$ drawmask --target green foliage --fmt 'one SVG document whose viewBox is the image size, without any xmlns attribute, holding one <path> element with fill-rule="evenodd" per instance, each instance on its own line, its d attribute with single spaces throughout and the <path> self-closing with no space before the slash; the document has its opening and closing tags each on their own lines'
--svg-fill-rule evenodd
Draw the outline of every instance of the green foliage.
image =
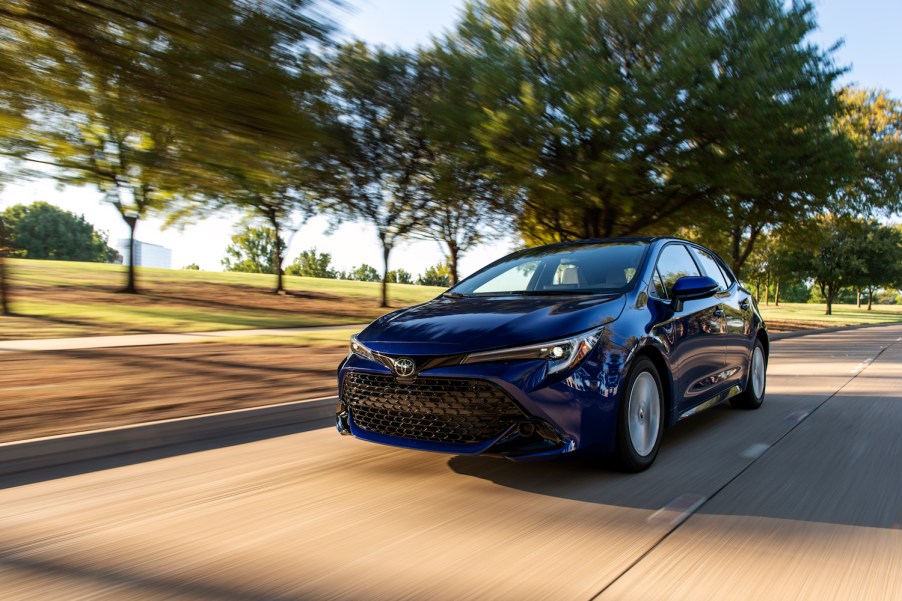
<svg viewBox="0 0 902 601">
<path fill-rule="evenodd" d="M 507 196 L 508 190 L 502 185 L 484 148 L 471 132 L 483 121 L 484 114 L 475 93 L 473 63 L 438 45 L 433 48 L 419 52 L 418 67 L 422 73 L 427 93 L 422 99 L 421 109 L 428 124 L 425 141 L 430 159 L 427 173 L 423 174 L 421 188 L 429 198 L 429 203 L 411 235 L 415 238 L 437 241 L 443 248 L 450 271 L 451 285 L 457 283 L 459 258 L 465 253 L 488 238 L 512 230 L 510 220 L 504 218 L 505 213 L 517 205 Z"/>
<path fill-rule="evenodd" d="M 837 208 L 856 214 L 884 213 L 888 215 L 902 210 L 902 102 L 889 97 L 885 91 L 845 88 L 838 94 L 843 109 L 835 125 L 836 129 L 850 141 L 855 153 L 855 172 L 847 185 L 840 189 L 836 202 Z"/>
<path fill-rule="evenodd" d="M 812 289 L 802 280 L 798 278 L 780 282 L 779 295 L 780 302 L 797 303 L 807 303 L 811 299 Z"/>
<path fill-rule="evenodd" d="M 310 139 L 309 105 L 300 100 L 311 85 L 313 70 L 306 63 L 306 44 L 324 42 L 328 28 L 312 10 L 312 0 L 268 0 L 252 3 L 235 0 L 156 0 L 149 2 L 92 3 L 90 8 L 72 0 L 53 2 L 11 0 L 0 7 L 0 43 L 22 42 L 11 83 L 27 98 L 35 98 L 34 118 L 24 137 L 33 150 L 31 158 L 49 159 L 60 169 L 54 174 L 60 182 L 95 185 L 131 227 L 150 213 L 172 209 L 176 201 L 196 201 L 224 191 L 222 171 L 240 171 L 245 178 L 285 148 Z M 135 292 L 134 270 L 129 267 L 127 291 Z M 0 137 L 7 131 L 0 116 Z M 27 77 L 30 71 L 39 71 L 41 76 Z"/>
<path fill-rule="evenodd" d="M 450 286 L 450 271 L 449 266 L 445 263 L 440 263 L 426 269 L 423 275 L 418 278 L 417 284 L 429 286 L 438 286 L 446 288 Z"/>
<path fill-rule="evenodd" d="M 428 90 L 424 73 L 413 55 L 401 50 L 371 49 L 361 42 L 355 42 L 341 47 L 330 61 L 331 91 L 345 118 L 335 127 L 341 143 L 341 152 L 336 154 L 333 203 L 329 207 L 337 216 L 363 221 L 375 227 L 383 252 L 383 273 L 387 274 L 390 253 L 398 242 L 409 236 L 425 214 L 431 198 L 422 187 L 430 166 L 426 140 L 427 116 L 423 113 L 424 97 Z M 383 286 L 383 306 L 387 306 L 387 287 Z"/>
<path fill-rule="evenodd" d="M 413 277 L 411 273 L 401 268 L 389 271 L 387 275 L 387 280 L 389 283 L 408 284 L 413 284 Z"/>
<path fill-rule="evenodd" d="M 195 263 L 190 263 L 192 264 L 187 265 L 182 268 L 183 270 L 196 271 L 200 271 L 200 267 Z"/>
<path fill-rule="evenodd" d="M 253 227 L 249 225 L 245 225 L 242 231 L 232 236 L 231 243 L 226 250 L 226 256 L 222 261 L 222 265 L 225 271 L 252 273 L 272 273 L 274 268 L 273 259 L 277 253 L 276 249 L 284 244 L 277 236 L 273 229 L 266 227 Z"/>
<path fill-rule="evenodd" d="M 358 267 L 352 267 L 350 271 L 340 273 L 339 279 L 353 280 L 367 282 L 378 282 L 382 279 L 377 269 L 365 263 Z"/>
<path fill-rule="evenodd" d="M 108 246 L 106 233 L 97 231 L 83 217 L 58 208 L 48 203 L 39 201 L 29 205 L 18 204 L 8 208 L 3 215 L 7 230 L 8 243 L 20 257 L 32 259 L 45 259 L 96 262 L 121 262 L 121 257 L 116 250 Z"/>
<path fill-rule="evenodd" d="M 845 153 L 828 126 L 835 107 L 830 86 L 837 74 L 827 57 L 805 39 L 814 26 L 809 2 L 786 4 L 775 0 L 707 0 L 679 3 L 644 0 L 510 2 L 503 0 L 471 1 L 456 32 L 447 42 L 449 51 L 474 63 L 475 94 L 487 117 L 475 131 L 514 196 L 524 199 L 517 216 L 520 234 L 528 244 L 572 239 L 673 231 L 683 225 L 688 211 L 694 216 L 692 225 L 709 225 L 718 214 L 739 231 L 733 237 L 751 247 L 757 233 L 829 188 Z M 738 271 L 745 249 L 739 248 L 732 263 Z M 720 221 L 710 231 L 725 230 Z"/>
<path fill-rule="evenodd" d="M 868 245 L 869 230 L 873 230 L 878 224 L 858 219 L 825 215 L 799 226 L 796 238 L 804 239 L 804 243 L 786 246 L 781 253 L 779 261 L 786 273 L 815 280 L 819 294 L 813 295 L 813 301 L 823 300 L 827 305 L 826 314 L 832 314 L 832 306 L 843 288 L 858 286 L 867 276 L 873 250 Z"/>
<path fill-rule="evenodd" d="M 327 253 L 318 253 L 315 247 L 312 249 L 302 251 L 289 266 L 285 270 L 285 274 L 290 275 L 309 277 L 335 279 L 338 275 L 336 271 L 331 267 L 331 254 Z"/>
</svg>

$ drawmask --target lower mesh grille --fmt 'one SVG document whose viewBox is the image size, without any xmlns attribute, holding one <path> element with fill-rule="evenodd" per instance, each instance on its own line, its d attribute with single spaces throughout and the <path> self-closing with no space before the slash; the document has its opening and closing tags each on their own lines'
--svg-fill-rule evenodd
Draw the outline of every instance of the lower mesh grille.
<svg viewBox="0 0 902 601">
<path fill-rule="evenodd" d="M 343 399 L 350 409 L 354 423 L 361 428 L 375 433 L 418 440 L 460 444 L 484 442 L 502 434 L 512 421 L 523 417 L 522 411 L 505 392 L 493 384 L 482 380 L 422 377 L 410 383 L 400 383 L 391 375 L 350 372 L 345 377 L 343 384 Z"/>
</svg>

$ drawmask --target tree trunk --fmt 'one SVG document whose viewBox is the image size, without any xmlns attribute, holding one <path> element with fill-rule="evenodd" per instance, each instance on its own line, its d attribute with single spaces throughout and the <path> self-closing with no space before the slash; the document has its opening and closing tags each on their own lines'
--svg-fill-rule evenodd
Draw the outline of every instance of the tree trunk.
<svg viewBox="0 0 902 601">
<path fill-rule="evenodd" d="M 872 310 L 872 303 L 873 289 L 869 287 L 867 289 L 868 300 L 867 305 L 867 310 L 870 311 Z"/>
<path fill-rule="evenodd" d="M 857 308 L 860 309 L 861 307 L 861 290 L 860 288 L 856 288 L 857 302 Z"/>
<path fill-rule="evenodd" d="M 756 279 L 755 284 L 755 297 L 756 301 L 760 301 L 760 277 Z"/>
<path fill-rule="evenodd" d="M 388 281 L 389 257 L 392 246 L 383 242 L 383 261 L 384 267 L 383 271 L 381 301 L 380 307 L 385 308 L 389 307 L 388 300 Z"/>
<path fill-rule="evenodd" d="M 127 282 L 126 287 L 120 292 L 131 294 L 138 294 L 136 283 L 135 260 L 135 231 L 138 220 L 138 216 L 123 216 L 129 227 L 129 260 L 127 276 Z"/>
<path fill-rule="evenodd" d="M 458 259 L 460 250 L 455 242 L 446 240 L 448 248 L 448 255 L 447 255 L 449 270 L 449 284 L 451 288 L 458 283 L 459 276 L 458 275 Z"/>
<path fill-rule="evenodd" d="M 271 213 L 269 217 L 274 233 L 273 254 L 272 258 L 273 264 L 273 272 L 276 277 L 276 287 L 273 291 L 274 294 L 285 294 L 283 282 L 283 269 L 282 271 L 283 254 L 281 234 L 278 219 Z"/>
<path fill-rule="evenodd" d="M 775 306 L 779 306 L 779 305 L 780 283 L 778 279 L 775 283 L 775 292 L 774 296 Z"/>
<path fill-rule="evenodd" d="M 768 271 L 765 275 L 765 305 L 769 306 L 770 302 L 770 275 Z"/>
<path fill-rule="evenodd" d="M 825 296 L 826 306 L 826 310 L 825 315 L 832 315 L 832 306 L 835 294 L 835 290 L 831 287 L 828 286 L 826 292 Z"/>
<path fill-rule="evenodd" d="M 7 252 L 6 243 L 5 225 L 2 216 L 0 216 L 0 310 L 4 316 L 11 315 L 10 303 L 7 278 L 6 263 L 6 256 Z"/>
</svg>

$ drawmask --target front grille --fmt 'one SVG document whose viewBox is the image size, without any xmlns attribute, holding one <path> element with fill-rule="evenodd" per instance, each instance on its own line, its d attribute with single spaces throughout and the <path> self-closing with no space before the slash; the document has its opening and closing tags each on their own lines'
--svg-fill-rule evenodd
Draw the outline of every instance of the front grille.
<svg viewBox="0 0 902 601">
<path fill-rule="evenodd" d="M 514 401 L 502 390 L 493 384 L 482 380 L 426 377 L 421 377 L 410 383 L 399 382 L 391 375 L 350 372 L 345 377 L 343 385 L 343 400 L 349 406 L 354 423 L 361 428 L 375 433 L 418 440 L 459 444 L 483 442 L 500 436 L 512 421 L 525 416 Z"/>
</svg>

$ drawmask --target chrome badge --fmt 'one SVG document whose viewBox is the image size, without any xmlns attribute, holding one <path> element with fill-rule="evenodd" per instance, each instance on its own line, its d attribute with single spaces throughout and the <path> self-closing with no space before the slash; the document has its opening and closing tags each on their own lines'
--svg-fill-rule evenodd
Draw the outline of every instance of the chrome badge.
<svg viewBox="0 0 902 601">
<path fill-rule="evenodd" d="M 413 359 L 405 357 L 393 360 L 394 371 L 398 377 L 410 377 L 414 375 L 416 370 L 416 365 Z"/>
</svg>

